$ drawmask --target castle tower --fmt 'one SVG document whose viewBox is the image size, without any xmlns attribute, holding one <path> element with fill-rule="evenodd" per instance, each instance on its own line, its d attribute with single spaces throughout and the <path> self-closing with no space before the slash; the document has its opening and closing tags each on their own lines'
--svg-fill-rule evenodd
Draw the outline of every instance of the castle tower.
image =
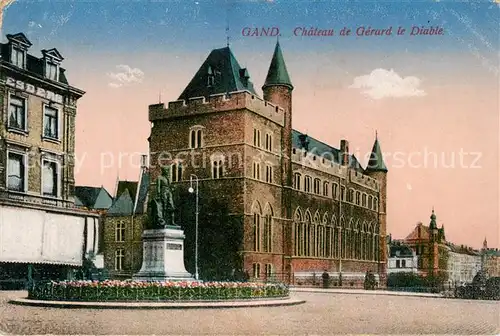
<svg viewBox="0 0 500 336">
<path fill-rule="evenodd" d="M 439 239 L 439 230 L 436 223 L 436 216 L 433 208 L 432 213 L 430 217 L 431 221 L 429 226 L 430 234 L 430 251 L 429 260 L 430 258 L 429 267 L 429 274 L 436 275 L 438 270 L 439 265 L 438 261 L 439 253 L 438 247 Z"/>
<path fill-rule="evenodd" d="M 281 132 L 281 183 L 283 188 L 281 212 L 281 216 L 285 221 L 283 224 L 285 240 L 284 241 L 283 251 L 285 255 L 291 255 L 292 251 L 292 247 L 291 243 L 292 239 L 291 219 L 292 219 L 291 195 L 292 181 L 292 92 L 294 88 L 291 82 L 286 66 L 279 42 L 277 41 L 268 72 L 265 82 L 262 88 L 265 101 L 268 101 L 284 109 L 284 126 Z M 285 264 L 285 260 L 283 260 L 283 273 L 290 275 L 293 271 L 290 264 Z"/>
<path fill-rule="evenodd" d="M 380 228 L 379 231 L 379 240 L 380 238 L 379 247 L 379 272 L 380 276 L 385 276 L 387 272 L 387 249 L 385 248 L 387 225 L 387 211 L 386 207 L 387 201 L 387 176 L 388 170 L 384 162 L 382 153 L 377 134 L 376 137 L 365 173 L 378 181 L 380 187 L 379 192 L 378 219 Z"/>
</svg>

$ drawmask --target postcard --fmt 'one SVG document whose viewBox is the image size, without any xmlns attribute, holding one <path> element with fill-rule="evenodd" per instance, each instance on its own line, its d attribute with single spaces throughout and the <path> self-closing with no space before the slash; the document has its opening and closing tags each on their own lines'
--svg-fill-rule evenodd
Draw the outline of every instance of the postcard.
<svg viewBox="0 0 500 336">
<path fill-rule="evenodd" d="M 498 302 L 500 298 L 499 203 L 500 2 L 496 0 L 455 1 L 433 0 L 407 2 L 386 1 L 240 0 L 138 1 L 0 0 L 0 334 L 203 335 L 486 334 L 499 334 Z"/>
</svg>

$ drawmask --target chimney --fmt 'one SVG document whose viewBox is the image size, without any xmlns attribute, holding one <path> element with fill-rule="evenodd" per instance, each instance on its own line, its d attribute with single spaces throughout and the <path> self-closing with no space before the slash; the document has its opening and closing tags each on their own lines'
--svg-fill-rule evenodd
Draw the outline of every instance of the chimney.
<svg viewBox="0 0 500 336">
<path fill-rule="evenodd" d="M 347 140 L 343 139 L 342 139 L 340 143 L 341 164 L 341 165 L 346 166 L 349 164 L 349 144 Z"/>
<path fill-rule="evenodd" d="M 148 155 L 141 155 L 141 169 L 147 169 L 149 167 L 148 160 Z"/>
</svg>

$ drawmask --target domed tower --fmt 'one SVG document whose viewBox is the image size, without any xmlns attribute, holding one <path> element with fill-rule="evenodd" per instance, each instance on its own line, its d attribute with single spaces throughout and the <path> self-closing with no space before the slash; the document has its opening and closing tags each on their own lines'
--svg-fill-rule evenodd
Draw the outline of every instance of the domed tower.
<svg viewBox="0 0 500 336">
<path fill-rule="evenodd" d="M 429 274 L 433 274 L 436 275 L 439 267 L 439 230 L 437 226 L 436 220 L 436 216 L 433 207 L 432 213 L 430 217 L 431 220 L 429 226 L 430 243 L 429 250 Z"/>
<path fill-rule="evenodd" d="M 377 180 L 379 185 L 378 206 L 379 237 L 380 238 L 379 247 L 380 245 L 379 254 L 379 273 L 381 276 L 385 276 L 387 271 L 387 248 L 386 250 L 385 245 L 387 226 L 387 215 L 386 211 L 387 199 L 387 176 L 388 170 L 384 162 L 382 153 L 377 134 L 372 150 L 368 164 L 365 170 L 365 174 Z"/>
</svg>

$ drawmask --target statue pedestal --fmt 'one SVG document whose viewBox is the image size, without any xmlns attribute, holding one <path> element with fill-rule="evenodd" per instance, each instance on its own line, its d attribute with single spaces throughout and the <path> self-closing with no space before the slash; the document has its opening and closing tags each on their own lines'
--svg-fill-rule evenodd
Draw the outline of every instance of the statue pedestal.
<svg viewBox="0 0 500 336">
<path fill-rule="evenodd" d="M 177 280 L 195 280 L 193 276 L 186 271 L 184 264 L 184 246 L 183 242 L 185 237 L 182 229 L 175 227 L 168 227 L 165 229 L 159 229 L 145 230 L 142 235 L 143 243 L 143 258 L 141 270 L 133 276 L 133 280 L 152 281 Z"/>
</svg>

